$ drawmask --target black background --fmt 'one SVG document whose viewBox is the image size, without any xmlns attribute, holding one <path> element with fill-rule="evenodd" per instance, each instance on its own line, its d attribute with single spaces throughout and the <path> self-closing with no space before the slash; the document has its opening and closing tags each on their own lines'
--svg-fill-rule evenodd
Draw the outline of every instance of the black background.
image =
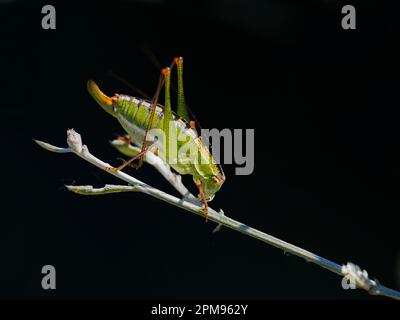
<svg viewBox="0 0 400 320">
<path fill-rule="evenodd" d="M 64 146 L 67 128 L 75 128 L 95 155 L 116 165 L 119 155 L 107 142 L 123 129 L 93 101 L 86 90 L 86 80 L 93 77 L 107 93 L 135 93 L 107 74 L 112 70 L 150 95 L 154 93 L 160 69 L 178 55 L 185 57 L 186 99 L 204 128 L 255 128 L 255 172 L 249 176 L 235 176 L 233 165 L 223 166 L 228 179 L 211 205 L 223 209 L 227 215 L 339 263 L 355 262 L 388 287 L 400 287 L 399 217 L 400 139 L 398 104 L 399 17 L 393 2 L 375 1 L 350 2 L 254 0 L 176 1 L 40 2 L 15 0 L 0 4 L 1 20 L 0 131 L 1 137 L 0 298 L 70 298 L 329 299 L 377 299 L 357 290 L 342 290 L 340 277 L 296 257 L 284 255 L 281 251 L 227 229 L 212 235 L 213 223 L 142 194 L 118 194 L 96 197 L 79 196 L 65 191 L 64 184 L 101 186 L 107 183 L 119 183 L 116 179 L 72 155 L 51 154 L 34 144 L 32 137 Z M 46 291 L 41 288 L 41 267 L 46 264 L 55 265 L 57 272 L 57 290 Z M 166 191 L 175 192 L 152 168 L 144 167 L 135 176 Z M 53 4 L 57 11 L 57 30 L 43 30 L 41 9 L 44 4 Z M 357 11 L 357 30 L 341 29 L 343 4 L 354 4 Z"/>
</svg>

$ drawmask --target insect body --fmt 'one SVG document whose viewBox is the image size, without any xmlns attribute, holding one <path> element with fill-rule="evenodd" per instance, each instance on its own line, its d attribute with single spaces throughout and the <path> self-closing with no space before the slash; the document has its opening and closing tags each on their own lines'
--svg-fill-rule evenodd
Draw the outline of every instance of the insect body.
<svg viewBox="0 0 400 320">
<path fill-rule="evenodd" d="M 88 80 L 88 90 L 93 97 L 104 110 L 116 118 L 125 130 L 134 144 L 141 148 L 142 152 L 119 167 L 110 169 L 117 171 L 128 165 L 132 165 L 132 161 L 140 157 L 139 167 L 145 153 L 150 147 L 159 156 L 181 175 L 190 174 L 199 190 L 199 198 L 204 202 L 204 212 L 207 220 L 207 202 L 212 200 L 215 194 L 226 180 L 221 167 L 216 163 L 207 147 L 203 144 L 194 127 L 190 125 L 183 94 L 182 67 L 183 62 L 182 58 L 176 58 L 171 66 L 177 65 L 178 71 L 178 114 L 171 112 L 170 89 L 170 76 L 171 68 L 166 68 L 162 70 L 158 87 L 154 98 L 150 101 L 122 94 L 116 94 L 110 98 L 102 92 L 93 80 Z M 178 152 L 176 157 L 170 152 L 171 144 L 171 137 L 173 137 L 172 143 L 174 143 L 177 150 L 184 148 L 192 152 L 182 154 Z M 158 104 L 158 96 L 163 84 L 165 84 L 165 106 Z M 162 130 L 165 134 L 163 141 L 155 140 L 154 129 Z M 154 141 L 149 148 L 148 141 Z"/>
</svg>

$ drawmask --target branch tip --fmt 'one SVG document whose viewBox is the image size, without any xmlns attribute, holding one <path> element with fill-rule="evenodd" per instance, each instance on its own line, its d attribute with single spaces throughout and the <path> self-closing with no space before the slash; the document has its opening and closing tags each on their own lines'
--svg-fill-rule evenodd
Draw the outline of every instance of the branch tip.
<svg viewBox="0 0 400 320">
<path fill-rule="evenodd" d="M 80 134 L 78 133 L 73 129 L 68 129 L 67 132 L 67 142 L 72 151 L 76 152 L 77 153 L 81 153 L 83 145 L 82 144 L 82 139 Z"/>
</svg>

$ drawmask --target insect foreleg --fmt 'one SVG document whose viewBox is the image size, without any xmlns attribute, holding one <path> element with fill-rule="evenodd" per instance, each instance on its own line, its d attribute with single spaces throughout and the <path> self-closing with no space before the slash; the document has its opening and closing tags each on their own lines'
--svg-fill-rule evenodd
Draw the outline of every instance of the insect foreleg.
<svg viewBox="0 0 400 320">
<path fill-rule="evenodd" d="M 196 180 L 194 181 L 199 191 L 199 195 L 200 199 L 203 203 L 204 205 L 204 210 L 205 220 L 207 223 L 208 219 L 208 203 L 203 190 L 201 181 L 200 180 Z"/>
</svg>

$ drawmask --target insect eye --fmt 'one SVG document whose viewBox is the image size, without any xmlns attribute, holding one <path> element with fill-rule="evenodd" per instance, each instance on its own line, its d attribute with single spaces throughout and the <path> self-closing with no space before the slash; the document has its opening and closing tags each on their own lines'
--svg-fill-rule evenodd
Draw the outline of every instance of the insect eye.
<svg viewBox="0 0 400 320">
<path fill-rule="evenodd" d="M 219 181 L 217 177 L 216 176 L 212 176 L 212 180 L 214 184 L 215 182 L 215 184 L 219 183 Z"/>
</svg>

